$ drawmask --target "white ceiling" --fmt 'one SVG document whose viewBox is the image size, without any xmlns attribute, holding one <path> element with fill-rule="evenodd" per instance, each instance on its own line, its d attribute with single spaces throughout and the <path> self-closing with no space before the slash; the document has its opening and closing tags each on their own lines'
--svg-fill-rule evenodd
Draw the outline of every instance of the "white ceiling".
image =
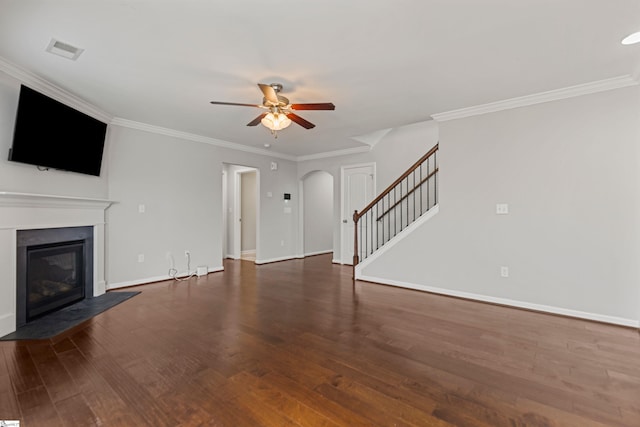
<svg viewBox="0 0 640 427">
<path fill-rule="evenodd" d="M 619 40 L 640 28 L 640 0 L 269 0 L 0 0 L 0 57 L 85 100 L 115 118 L 166 128 L 262 149 L 269 142 L 273 152 L 296 157 L 361 147 L 373 142 L 389 128 L 430 119 L 432 114 L 628 75 L 635 75 L 640 59 L 640 45 L 622 46 Z M 259 108 L 212 105 L 211 100 L 254 104 L 263 101 L 257 83 L 283 83 L 282 94 L 295 103 L 334 102 L 336 111 L 298 111 L 299 115 L 318 126 L 308 131 L 294 123 L 274 139 L 265 127 L 245 125 L 262 112 Z M 85 49 L 76 62 L 45 52 L 52 38 Z"/>
</svg>

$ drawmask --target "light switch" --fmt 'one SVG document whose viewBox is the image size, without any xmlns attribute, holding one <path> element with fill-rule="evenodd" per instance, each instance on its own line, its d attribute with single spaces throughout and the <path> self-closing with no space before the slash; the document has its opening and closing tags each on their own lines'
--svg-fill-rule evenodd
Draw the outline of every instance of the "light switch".
<svg viewBox="0 0 640 427">
<path fill-rule="evenodd" d="M 292 212 L 292 208 L 288 206 L 286 207 L 284 207 L 284 213 L 287 214 L 291 214 Z"/>
<path fill-rule="evenodd" d="M 143 204 L 139 204 L 138 207 L 138 212 L 141 213 L 145 213 L 146 210 L 146 206 Z"/>
</svg>

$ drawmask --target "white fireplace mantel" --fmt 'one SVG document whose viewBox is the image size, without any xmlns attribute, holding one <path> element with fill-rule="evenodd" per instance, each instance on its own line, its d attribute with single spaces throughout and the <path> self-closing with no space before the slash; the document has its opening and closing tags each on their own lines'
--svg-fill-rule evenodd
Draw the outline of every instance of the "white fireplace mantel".
<svg viewBox="0 0 640 427">
<path fill-rule="evenodd" d="M 50 195 L 14 192 L 0 191 L 0 207 L 11 206 L 36 207 L 50 207 L 54 206 L 67 207 L 84 207 L 93 206 L 97 208 L 106 209 L 114 202 L 109 200 L 69 196 Z"/>
<path fill-rule="evenodd" d="M 94 297 L 106 293 L 105 268 L 105 210 L 115 202 L 109 200 L 79 197 L 0 191 L 0 273 L 0 332 L 1 337 L 16 330 L 16 276 L 17 230 L 83 226 L 92 226 L 94 231 L 94 246 L 93 250 L 94 264 Z"/>
</svg>

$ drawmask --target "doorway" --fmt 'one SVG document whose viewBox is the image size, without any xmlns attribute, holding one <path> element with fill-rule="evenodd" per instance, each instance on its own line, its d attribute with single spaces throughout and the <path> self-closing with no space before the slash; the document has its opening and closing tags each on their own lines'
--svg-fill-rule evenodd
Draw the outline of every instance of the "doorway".
<svg viewBox="0 0 640 427">
<path fill-rule="evenodd" d="M 301 213 L 300 238 L 300 245 L 303 257 L 334 252 L 334 179 L 330 173 L 318 170 L 310 172 L 302 177 L 300 184 L 300 209 Z"/>
<path fill-rule="evenodd" d="M 225 258 L 255 260 L 258 256 L 259 244 L 259 170 L 255 168 L 241 165 L 223 164 L 223 219 L 223 253 Z"/>
</svg>

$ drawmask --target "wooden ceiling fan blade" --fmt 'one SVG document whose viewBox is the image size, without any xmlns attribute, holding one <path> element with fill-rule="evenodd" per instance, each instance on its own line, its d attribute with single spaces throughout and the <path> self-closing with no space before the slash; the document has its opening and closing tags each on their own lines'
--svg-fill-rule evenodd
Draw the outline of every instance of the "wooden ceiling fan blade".
<svg viewBox="0 0 640 427">
<path fill-rule="evenodd" d="M 288 113 L 287 116 L 290 120 L 294 122 L 307 129 L 310 129 L 315 127 L 316 126 L 312 123 L 293 113 Z"/>
<path fill-rule="evenodd" d="M 267 113 L 263 113 L 257 117 L 246 125 L 249 126 L 255 126 L 259 124 L 260 124 L 261 120 L 267 115 Z"/>
<path fill-rule="evenodd" d="M 279 100 L 276 92 L 274 88 L 270 85 L 263 84 L 259 83 L 258 85 L 263 93 L 266 100 L 276 105 L 279 103 Z"/>
<path fill-rule="evenodd" d="M 260 107 L 264 107 L 262 105 L 254 104 L 236 103 L 228 102 L 210 101 L 211 104 L 220 105 L 242 106 L 257 107 L 262 108 Z"/>
<path fill-rule="evenodd" d="M 291 109 L 296 110 L 335 110 L 335 105 L 332 103 L 303 103 L 301 104 L 291 104 Z"/>
</svg>

